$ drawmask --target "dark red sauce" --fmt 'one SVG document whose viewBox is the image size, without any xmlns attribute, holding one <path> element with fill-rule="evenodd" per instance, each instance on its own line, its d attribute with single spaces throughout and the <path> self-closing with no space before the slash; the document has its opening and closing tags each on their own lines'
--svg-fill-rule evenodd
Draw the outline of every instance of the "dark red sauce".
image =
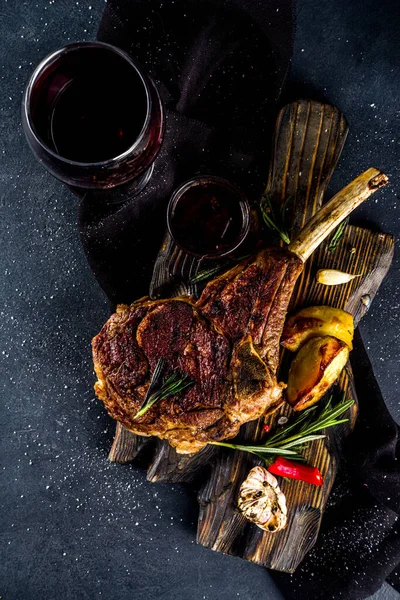
<svg viewBox="0 0 400 600">
<path fill-rule="evenodd" d="M 248 219 L 247 203 L 238 191 L 227 183 L 206 180 L 201 182 L 196 182 L 184 189 L 182 193 L 178 191 L 172 201 L 169 217 L 169 224 L 171 232 L 176 242 L 184 249 L 194 254 L 215 256 L 227 253 L 235 248 L 241 241 L 247 231 Z"/>
</svg>

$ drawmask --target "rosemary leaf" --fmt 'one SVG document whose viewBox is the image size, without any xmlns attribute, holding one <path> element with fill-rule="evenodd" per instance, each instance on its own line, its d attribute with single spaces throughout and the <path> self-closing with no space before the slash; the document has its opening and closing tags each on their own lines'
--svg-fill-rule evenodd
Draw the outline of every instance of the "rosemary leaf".
<svg viewBox="0 0 400 600">
<path fill-rule="evenodd" d="M 261 214 L 265 223 L 269 229 L 276 232 L 287 245 L 291 242 L 285 225 L 285 214 L 288 202 L 291 198 L 289 196 L 281 206 L 279 216 L 275 211 L 269 196 L 265 195 L 262 199 L 260 205 Z"/>
<path fill-rule="evenodd" d="M 146 395 L 141 407 L 134 417 L 136 419 L 142 416 L 155 404 L 168 397 L 179 393 L 193 384 L 193 382 L 187 375 L 182 376 L 176 372 L 169 376 L 163 384 L 158 387 L 162 374 L 164 363 L 163 359 L 160 359 L 157 364 L 155 369 Z"/>
<path fill-rule="evenodd" d="M 260 457 L 264 458 L 265 453 L 266 454 L 287 456 L 295 460 L 297 456 L 299 456 L 297 452 L 289 449 L 288 450 L 280 448 L 269 447 L 261 445 L 257 446 L 243 445 L 237 444 L 233 444 L 222 442 L 210 442 L 210 444 L 247 452 L 255 454 Z"/>
<path fill-rule="evenodd" d="M 328 245 L 328 249 L 330 252 L 334 252 L 338 246 L 344 234 L 345 229 L 348 223 L 349 219 L 347 218 L 339 224 Z"/>
<path fill-rule="evenodd" d="M 223 270 L 226 265 L 225 264 L 221 264 L 214 267 L 200 271 L 190 278 L 190 283 L 198 283 L 202 281 L 206 280 L 210 278 L 214 275 L 218 273 Z"/>
<path fill-rule="evenodd" d="M 301 446 L 315 440 L 322 439 L 323 439 L 327 436 L 324 434 L 321 434 L 317 435 L 310 435 L 304 436 L 297 440 L 295 440 L 291 442 L 286 442 L 282 448 L 287 449 L 298 446 Z"/>
<path fill-rule="evenodd" d="M 238 257 L 234 260 L 225 261 L 212 267 L 200 271 L 190 278 L 190 284 L 197 283 L 207 280 L 223 271 L 233 267 L 236 264 L 248 258 L 251 254 L 247 254 L 242 256 Z"/>
</svg>

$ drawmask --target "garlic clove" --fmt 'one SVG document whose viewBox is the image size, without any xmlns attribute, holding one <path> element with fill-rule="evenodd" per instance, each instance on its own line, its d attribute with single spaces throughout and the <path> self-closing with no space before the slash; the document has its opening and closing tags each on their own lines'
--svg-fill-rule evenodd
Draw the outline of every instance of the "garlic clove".
<svg viewBox="0 0 400 600">
<path fill-rule="evenodd" d="M 243 483 L 240 488 L 238 503 L 238 507 L 245 517 L 262 529 L 273 533 L 285 528 L 287 524 L 287 512 L 286 499 L 279 487 L 276 478 L 263 467 L 259 466 L 252 469 Z"/>
<path fill-rule="evenodd" d="M 368 310 L 370 306 L 372 301 L 370 295 L 366 294 L 362 296 L 360 300 L 363 305 L 364 305 Z"/>
<path fill-rule="evenodd" d="M 357 277 L 361 277 L 361 274 L 351 274 L 343 272 L 338 270 L 332 269 L 321 269 L 317 271 L 316 278 L 317 282 L 328 286 L 332 286 L 347 283 Z"/>
</svg>

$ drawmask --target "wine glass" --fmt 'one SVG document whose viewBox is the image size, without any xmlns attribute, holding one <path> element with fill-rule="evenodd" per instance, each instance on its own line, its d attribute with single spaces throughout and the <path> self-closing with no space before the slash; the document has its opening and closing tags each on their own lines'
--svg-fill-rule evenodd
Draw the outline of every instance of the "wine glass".
<svg viewBox="0 0 400 600">
<path fill-rule="evenodd" d="M 137 192 L 147 184 L 152 174 L 153 164 L 162 143 L 164 124 L 162 101 L 154 83 L 125 51 L 110 45 L 99 42 L 78 42 L 58 49 L 45 58 L 36 68 L 29 81 L 23 98 L 22 119 L 25 135 L 36 158 L 57 178 L 72 187 L 87 189 L 109 189 L 129 182 L 130 192 Z"/>
</svg>

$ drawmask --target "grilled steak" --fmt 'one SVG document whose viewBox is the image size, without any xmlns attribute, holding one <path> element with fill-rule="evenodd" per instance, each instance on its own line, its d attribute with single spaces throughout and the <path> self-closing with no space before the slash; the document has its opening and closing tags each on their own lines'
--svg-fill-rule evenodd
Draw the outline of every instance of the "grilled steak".
<svg viewBox="0 0 400 600">
<path fill-rule="evenodd" d="M 263 249 L 255 258 L 246 260 L 208 284 L 197 302 L 193 299 L 183 298 L 155 301 L 145 298 L 129 306 L 121 305 L 93 341 L 94 366 L 98 379 L 95 385 L 96 394 L 104 403 L 110 415 L 128 429 L 140 435 L 153 435 L 165 439 L 181 453 L 194 453 L 210 442 L 235 436 L 242 424 L 255 419 L 280 404 L 283 384 L 278 383 L 276 377 L 279 355 L 279 344 L 287 308 L 294 285 L 305 261 L 334 228 L 362 202 L 388 182 L 387 175 L 371 167 L 339 192 L 314 215 L 286 250 Z M 166 367 L 165 376 L 177 371 L 192 378 L 193 385 L 180 393 L 158 402 L 139 418 L 135 417 L 144 400 L 154 369 L 160 358 L 164 359 Z"/>
<path fill-rule="evenodd" d="M 279 343 L 287 307 L 294 284 L 304 265 L 301 260 L 288 251 L 265 249 L 252 259 L 248 259 L 209 283 L 198 301 L 186 298 L 153 301 L 146 298 L 127 306 L 121 304 L 92 342 L 95 369 L 98 379 L 95 389 L 98 396 L 104 403 L 110 415 L 128 429 L 141 435 L 153 435 L 168 440 L 180 453 L 194 453 L 211 441 L 216 441 L 235 436 L 243 423 L 257 418 L 281 403 L 282 384 L 278 383 L 276 377 L 279 355 Z M 164 377 L 176 371 L 191 378 L 193 385 L 179 394 L 160 401 L 139 418 L 134 418 L 142 403 L 159 358 L 164 358 Z"/>
</svg>

